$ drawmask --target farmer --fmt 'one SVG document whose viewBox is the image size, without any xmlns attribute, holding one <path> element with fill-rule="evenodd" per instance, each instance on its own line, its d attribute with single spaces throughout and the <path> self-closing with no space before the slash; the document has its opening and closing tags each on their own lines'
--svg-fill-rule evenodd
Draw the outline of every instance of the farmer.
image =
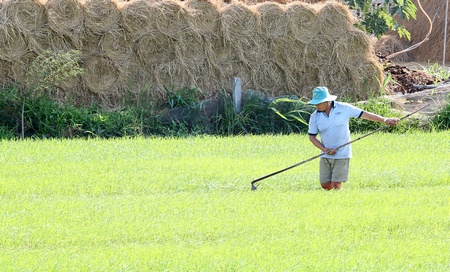
<svg viewBox="0 0 450 272">
<path fill-rule="evenodd" d="M 331 95 L 326 87 L 316 87 L 313 91 L 313 98 L 307 104 L 315 105 L 316 109 L 310 117 L 308 133 L 310 142 L 325 154 L 320 158 L 320 184 L 325 190 L 340 189 L 343 182 L 348 181 L 349 171 L 349 161 L 352 155 L 351 144 L 336 150 L 336 148 L 350 141 L 349 119 L 352 117 L 366 119 L 371 121 L 382 122 L 388 125 L 396 126 L 399 121 L 397 118 L 386 118 L 360 109 L 347 103 L 339 102 L 335 101 L 337 96 Z M 320 133 L 320 140 L 316 137 Z"/>
</svg>

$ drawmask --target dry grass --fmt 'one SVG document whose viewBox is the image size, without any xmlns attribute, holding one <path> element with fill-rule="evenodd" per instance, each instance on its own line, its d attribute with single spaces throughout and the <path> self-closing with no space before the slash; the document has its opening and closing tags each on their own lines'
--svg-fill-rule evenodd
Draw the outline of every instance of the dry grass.
<svg viewBox="0 0 450 272">
<path fill-rule="evenodd" d="M 7 17 L 4 19 L 11 22 L 10 23 L 17 27 L 20 31 L 27 35 L 39 35 L 45 30 L 46 26 L 46 20 L 45 9 L 44 5 L 40 2 L 36 0 L 10 0 L 4 2 L 2 8 L 2 15 Z"/>
<path fill-rule="evenodd" d="M 101 34 L 118 29 L 121 18 L 121 14 L 116 5 L 113 1 L 109 0 L 87 0 L 84 7 L 85 15 L 85 24 L 86 28 L 95 33 Z"/>
<path fill-rule="evenodd" d="M 46 49 L 62 50 L 81 49 L 86 73 L 79 82 L 68 83 L 65 92 L 76 91 L 76 96 L 91 99 L 97 98 L 109 104 L 120 103 L 124 88 L 130 88 L 127 92 L 138 93 L 137 88 L 150 85 L 156 90 L 163 86 L 195 85 L 207 93 L 207 98 L 215 96 L 226 90 L 230 91 L 233 77 L 241 77 L 245 88 L 256 89 L 270 95 L 294 94 L 300 97 L 309 95 L 316 85 L 327 85 L 334 94 L 363 97 L 379 88 L 375 78 L 383 75 L 379 64 L 372 58 L 374 50 L 368 36 L 353 27 L 354 18 L 344 5 L 334 2 L 307 4 L 313 1 L 277 3 L 268 2 L 248 4 L 237 1 L 229 3 L 213 0 L 162 1 L 150 0 L 100 0 L 75 0 L 21 1 L 11 0 L 9 9 L 2 8 L 0 20 L 7 23 L 0 25 L 0 60 L 14 62 L 16 66 L 24 65 L 27 61 L 28 52 L 36 54 Z M 36 25 L 46 26 L 38 37 L 26 33 L 34 31 L 26 19 L 39 18 L 39 8 L 32 10 L 27 7 L 29 17 L 8 19 L 5 10 L 17 10 L 20 4 L 25 3 L 45 8 L 44 21 Z M 19 83 L 20 77 L 14 76 Z M 86 94 L 79 93 L 84 89 Z"/>
<path fill-rule="evenodd" d="M 16 27 L 6 24 L 0 26 L 0 59 L 14 62 L 20 60 L 21 57 L 24 56 L 27 51 L 27 46 L 28 42 L 26 38 L 23 33 L 19 31 Z"/>
</svg>

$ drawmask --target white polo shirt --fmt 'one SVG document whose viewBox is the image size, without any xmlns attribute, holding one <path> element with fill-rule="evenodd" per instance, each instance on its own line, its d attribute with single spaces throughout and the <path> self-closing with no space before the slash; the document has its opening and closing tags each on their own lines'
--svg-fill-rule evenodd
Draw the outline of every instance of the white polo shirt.
<svg viewBox="0 0 450 272">
<path fill-rule="evenodd" d="M 317 110 L 310 116 L 308 135 L 316 135 L 320 134 L 320 139 L 323 145 L 327 148 L 336 148 L 351 141 L 350 137 L 349 122 L 350 118 L 360 118 L 364 111 L 350 104 L 346 103 L 333 101 L 329 116 L 327 116 L 325 112 L 317 111 Z M 344 159 L 352 157 L 351 145 L 348 145 L 339 149 L 336 154 L 332 155 L 325 154 L 321 157 L 335 159 Z"/>
</svg>

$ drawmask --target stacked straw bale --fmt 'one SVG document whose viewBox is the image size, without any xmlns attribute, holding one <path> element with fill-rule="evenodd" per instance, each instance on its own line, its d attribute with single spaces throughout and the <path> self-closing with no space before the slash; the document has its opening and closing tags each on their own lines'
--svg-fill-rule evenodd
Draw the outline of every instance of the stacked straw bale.
<svg viewBox="0 0 450 272">
<path fill-rule="evenodd" d="M 82 52 L 81 64 L 87 70 L 84 75 L 62 85 L 58 97 L 78 97 L 81 103 L 90 103 L 94 100 L 99 100 L 108 106 L 120 106 L 124 95 L 150 88 L 156 98 L 163 99 L 166 94 L 161 87 L 197 86 L 210 97 L 216 96 L 224 90 L 230 91 L 233 77 L 241 77 L 245 88 L 258 90 L 274 96 L 289 94 L 310 97 L 311 90 L 317 85 L 327 85 L 334 94 L 365 99 L 370 92 L 378 89 L 377 77 L 382 79 L 383 73 L 374 55 L 372 42 L 367 35 L 352 26 L 354 19 L 346 6 L 335 2 L 311 4 L 301 2 L 279 1 L 248 4 L 237 1 L 229 3 L 213 0 L 47 0 L 5 0 L 0 2 L 0 76 L 3 81 L 12 80 L 22 84 L 21 72 L 42 50 L 65 50 L 76 49 Z"/>
<path fill-rule="evenodd" d="M 85 25 L 87 29 L 97 34 L 101 34 L 118 29 L 121 19 L 121 15 L 115 3 L 109 0 L 86 0 L 85 7 L 84 11 Z"/>
<path fill-rule="evenodd" d="M 77 0 L 48 0 L 46 7 L 48 20 L 48 24 L 51 29 L 59 35 L 69 38 L 74 45 L 81 50 L 82 41 L 80 40 L 84 30 L 84 18 L 83 7 L 81 3 Z"/>
</svg>

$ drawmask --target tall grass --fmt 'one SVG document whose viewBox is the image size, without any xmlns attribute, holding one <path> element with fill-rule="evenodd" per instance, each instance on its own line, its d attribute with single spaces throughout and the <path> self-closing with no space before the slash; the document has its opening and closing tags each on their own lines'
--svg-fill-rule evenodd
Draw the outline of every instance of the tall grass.
<svg viewBox="0 0 450 272">
<path fill-rule="evenodd" d="M 397 134 L 379 133 L 353 144 L 354 157 L 351 163 L 351 177 L 342 190 L 328 192 L 319 188 L 317 160 L 262 181 L 257 191 L 250 191 L 250 181 L 317 154 L 318 150 L 309 143 L 307 135 L 271 136 L 168 138 L 89 140 L 0 141 L 0 265 L 2 271 L 323 271 L 445 271 L 450 269 L 450 255 L 448 251 L 450 222 L 449 207 L 450 172 L 449 167 L 450 135 L 446 132 Z"/>
</svg>

